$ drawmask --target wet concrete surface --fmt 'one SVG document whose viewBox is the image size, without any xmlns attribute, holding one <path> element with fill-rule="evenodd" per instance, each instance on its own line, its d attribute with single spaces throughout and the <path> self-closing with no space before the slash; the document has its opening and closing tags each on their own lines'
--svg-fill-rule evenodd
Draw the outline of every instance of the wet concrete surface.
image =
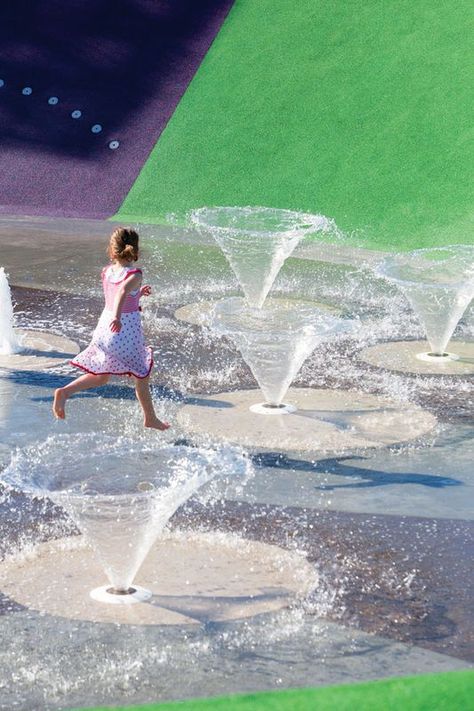
<svg viewBox="0 0 474 711">
<path fill-rule="evenodd" d="M 335 601 L 328 613 L 328 618 L 373 633 L 474 662 L 474 622 L 471 612 L 474 606 L 473 573 L 470 562 L 474 553 L 474 526 L 473 522 L 384 515 L 371 515 L 309 510 L 301 508 L 254 505 L 229 502 L 208 512 L 196 506 L 175 516 L 175 525 L 189 524 L 197 518 L 201 524 L 211 528 L 238 531 L 244 522 L 246 536 L 291 549 L 295 547 L 305 552 L 321 574 L 324 586 L 337 592 Z"/>
<path fill-rule="evenodd" d="M 69 658 L 86 653 L 91 660 L 106 649 L 108 683 L 100 699 L 113 700 L 110 686 L 127 676 L 129 687 L 123 692 L 130 703 L 172 697 L 179 670 L 181 697 L 244 690 L 345 681 L 442 668 L 462 668 L 474 663 L 473 580 L 474 524 L 472 520 L 474 417 L 474 384 L 472 378 L 391 373 L 359 361 L 362 345 L 354 339 L 320 347 L 306 362 L 296 380 L 295 386 L 355 389 L 416 403 L 438 417 L 438 430 L 412 445 L 388 448 L 375 455 L 353 450 L 340 457 L 300 456 L 294 452 L 252 452 L 255 474 L 244 492 L 225 492 L 225 499 L 204 505 L 193 499 L 172 518 L 171 528 L 239 532 L 254 540 L 305 552 L 320 577 L 319 586 L 297 612 L 299 623 L 256 617 L 249 627 L 203 630 L 198 639 L 185 638 L 179 630 L 161 635 L 164 646 L 158 650 L 151 632 L 143 632 L 143 648 L 154 650 L 134 677 L 133 662 L 122 649 L 136 652 L 131 632 L 60 620 L 18 608 L 10 598 L 0 596 L 0 624 L 13 641 L 7 658 L 10 683 L 5 709 L 65 708 L 99 700 L 99 696 L 89 697 L 83 682 L 68 687 L 75 670 L 61 671 L 42 643 L 34 650 L 34 640 L 48 637 L 59 625 L 63 647 Z M 251 373 L 231 343 L 175 319 L 175 309 L 195 300 L 199 290 L 194 284 L 191 290 L 158 295 L 144 305 L 143 317 L 148 339 L 155 351 L 154 396 L 174 422 L 169 441 L 193 443 L 174 421 L 182 402 L 204 401 L 211 393 L 256 387 Z M 99 288 L 83 289 L 104 260 L 95 251 L 111 225 L 100 225 L 101 235 L 58 241 L 58 235 L 48 237 L 49 257 L 37 271 L 39 289 L 26 284 L 27 271 L 35 273 L 38 248 L 31 241 L 31 225 L 25 232 L 24 241 L 9 249 L 20 270 L 12 285 L 18 327 L 53 331 L 86 346 L 103 305 Z M 0 466 L 5 466 L 12 448 L 56 432 L 50 413 L 52 389 L 70 380 L 77 372 L 67 366 L 38 373 L 1 372 L 0 380 L 9 392 L 0 412 Z M 7 498 L 0 493 L 0 556 L 21 545 L 75 533 L 62 512 L 47 502 L 35 501 L 19 493 Z M 96 413 L 90 427 L 109 427 L 120 420 L 121 409 L 133 426 L 140 418 L 129 379 L 123 379 L 69 402 L 69 428 L 81 428 L 89 413 Z M 59 290 L 56 277 L 45 283 L 57 263 L 64 272 L 66 253 L 74 271 L 64 289 Z M 47 704 L 39 695 L 48 692 L 48 667 L 65 695 L 57 689 Z M 8 431 L 9 422 L 17 425 L 25 412 L 37 421 L 37 431 L 25 415 L 25 433 Z M 170 665 L 159 686 L 152 676 L 160 673 L 158 658 Z M 93 672 L 83 658 L 81 678 Z M 21 686 L 17 704 L 13 703 L 15 682 Z M 369 320 L 378 313 L 370 304 L 365 312 Z M 383 323 L 378 337 L 390 338 Z M 39 670 L 30 682 L 27 667 Z M 406 337 L 400 326 L 394 337 Z M 287 632 L 275 639 L 279 626 Z M 92 265 L 84 248 L 94 254 Z M 267 632 L 257 644 L 263 626 Z"/>
<path fill-rule="evenodd" d="M 156 353 L 156 363 L 160 384 L 179 390 L 179 385 L 183 383 L 183 373 L 187 374 L 185 385 L 187 392 L 212 394 L 227 390 L 257 387 L 252 373 L 228 339 L 210 338 L 209 332 L 197 326 L 181 324 L 174 315 L 179 303 L 145 305 L 145 323 L 149 325 L 154 321 L 158 324 L 155 332 L 148 330 L 148 341 Z M 474 377 L 444 376 L 441 381 L 443 387 L 439 389 L 440 378 L 435 375 L 404 374 L 402 381 L 399 376 L 360 361 L 358 357 L 360 349 L 353 340 L 342 340 L 336 345 L 323 344 L 308 360 L 294 382 L 295 386 L 360 389 L 375 394 L 387 393 L 387 375 L 396 386 L 403 381 L 410 390 L 410 400 L 426 409 L 445 421 L 474 421 Z M 12 285 L 12 292 L 19 326 L 49 329 L 76 340 L 83 346 L 87 345 L 103 306 L 102 296 L 88 296 L 52 290 L 34 289 Z M 224 382 L 211 381 L 205 376 L 215 363 L 217 369 L 224 373 L 231 369 L 231 387 L 225 387 Z"/>
<path fill-rule="evenodd" d="M 473 574 L 469 564 L 473 551 L 473 522 L 460 520 L 424 518 L 317 510 L 312 510 L 310 500 L 307 507 L 288 507 L 229 501 L 223 509 L 199 512 L 199 520 L 209 526 L 240 531 L 244 522 L 246 534 L 260 540 L 290 547 L 296 544 L 307 552 L 314 563 L 325 570 L 329 584 L 345 591 L 328 616 L 367 631 L 474 661 L 473 630 L 469 610 L 473 603 L 472 590 Z M 166 304 L 153 312 L 171 326 L 168 331 L 160 329 L 155 346 L 161 355 L 158 359 L 161 391 L 177 401 L 215 388 L 199 380 L 200 367 L 214 361 L 235 361 L 236 355 L 232 347 L 223 341 L 212 341 L 196 327 L 188 337 L 189 350 L 185 348 L 172 328 L 175 305 Z M 31 324 L 32 319 L 55 330 L 60 327 L 63 334 L 86 343 L 102 305 L 101 298 L 13 286 L 16 311 L 22 325 Z M 471 404 L 463 388 L 440 392 L 434 387 L 418 393 L 418 402 L 444 420 L 464 422 L 472 416 Z M 305 462 L 275 453 L 276 470 L 296 473 Z M 70 378 L 69 374 L 52 372 L 35 376 L 40 387 L 54 386 Z M 254 382 L 245 364 L 239 362 L 234 373 L 236 386 L 245 387 Z M 185 393 L 177 387 L 177 374 L 189 369 L 194 376 Z M 342 370 L 340 378 L 332 380 L 339 387 L 355 387 L 358 382 L 358 371 L 349 379 Z M 29 501 L 30 513 L 23 520 L 38 518 L 44 522 L 45 505 L 34 506 Z M 134 398 L 123 380 L 115 386 L 118 390 L 114 397 Z M 343 344 L 332 359 L 351 359 L 349 345 Z M 183 512 L 177 518 L 178 522 L 196 519 Z M 11 529 L 4 511 L 2 518 L 4 530 Z M 433 485 L 442 484 L 439 474 L 433 477 Z M 34 386 L 35 379 L 33 375 L 25 381 Z"/>
</svg>

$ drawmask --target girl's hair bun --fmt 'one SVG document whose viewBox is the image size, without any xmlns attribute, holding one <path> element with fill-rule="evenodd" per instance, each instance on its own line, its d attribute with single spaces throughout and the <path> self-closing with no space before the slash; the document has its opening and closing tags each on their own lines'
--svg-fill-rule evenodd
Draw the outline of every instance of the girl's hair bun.
<svg viewBox="0 0 474 711">
<path fill-rule="evenodd" d="M 110 259 L 117 259 L 131 261 L 137 261 L 138 257 L 138 249 L 139 235 L 134 229 L 130 228 L 118 227 L 111 235 L 107 252 Z"/>
</svg>

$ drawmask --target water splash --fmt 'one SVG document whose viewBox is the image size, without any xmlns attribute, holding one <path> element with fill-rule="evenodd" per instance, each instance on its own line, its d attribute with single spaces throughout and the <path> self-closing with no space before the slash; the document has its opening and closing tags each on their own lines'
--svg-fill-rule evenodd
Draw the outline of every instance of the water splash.
<svg viewBox="0 0 474 711">
<path fill-rule="evenodd" d="M 231 338 L 249 366 L 266 400 L 266 404 L 272 407 L 279 407 L 290 385 L 306 359 L 318 344 L 350 329 L 352 324 L 302 302 L 293 302 L 289 300 L 269 299 L 263 308 L 259 309 L 249 307 L 242 298 L 237 297 L 222 300 L 215 305 L 210 320 L 211 328 L 220 334 Z"/>
<path fill-rule="evenodd" d="M 92 434 L 77 436 L 66 435 L 50 437 L 42 443 L 14 452 L 10 464 L 2 474 L 2 479 L 7 485 L 38 497 L 48 497 L 56 504 L 63 507 L 91 545 L 101 563 L 114 591 L 125 592 L 130 590 L 135 576 L 153 544 L 177 509 L 199 489 L 219 474 L 236 476 L 246 473 L 250 465 L 237 449 L 195 449 L 184 446 L 155 447 L 125 438 Z"/>
<path fill-rule="evenodd" d="M 417 250 L 392 256 L 383 261 L 377 270 L 378 274 L 392 282 L 403 292 L 413 309 L 424 329 L 431 348 L 430 356 L 437 358 L 446 355 L 446 347 L 459 321 L 474 296 L 474 247 L 465 245 L 454 245 L 447 247 Z"/>
<path fill-rule="evenodd" d="M 204 207 L 193 211 L 190 218 L 192 223 L 202 232 L 211 233 L 225 255 L 241 286 L 248 303 L 254 307 L 261 308 L 283 264 L 304 237 L 310 233 L 335 231 L 335 224 L 325 216 L 264 207 Z"/>
<path fill-rule="evenodd" d="M 6 273 L 3 267 L 0 267 L 0 355 L 12 355 L 21 352 L 22 348 L 18 337 L 13 329 L 14 317 L 13 308 L 10 289 Z"/>
</svg>

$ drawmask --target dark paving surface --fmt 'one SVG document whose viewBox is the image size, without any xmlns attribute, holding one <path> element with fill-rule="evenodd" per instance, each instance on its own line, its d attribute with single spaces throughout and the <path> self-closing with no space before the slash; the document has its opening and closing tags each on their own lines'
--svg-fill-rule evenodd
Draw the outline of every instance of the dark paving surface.
<svg viewBox="0 0 474 711">
<path fill-rule="evenodd" d="M 188 525 L 197 519 L 210 528 L 245 532 L 245 536 L 287 547 L 305 551 L 320 573 L 322 588 L 336 592 L 334 603 L 328 611 L 329 618 L 380 635 L 474 662 L 474 597 L 472 561 L 474 550 L 474 526 L 473 522 L 381 515 L 354 514 L 339 512 L 228 503 L 209 512 L 190 508 L 175 517 L 175 522 Z"/>
</svg>

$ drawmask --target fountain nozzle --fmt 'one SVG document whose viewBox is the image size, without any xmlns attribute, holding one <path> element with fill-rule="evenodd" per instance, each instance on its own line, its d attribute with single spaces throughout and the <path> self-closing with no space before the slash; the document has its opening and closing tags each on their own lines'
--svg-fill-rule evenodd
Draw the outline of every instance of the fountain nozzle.
<svg viewBox="0 0 474 711">
<path fill-rule="evenodd" d="M 298 409 L 294 405 L 282 403 L 278 404 L 265 402 L 252 405 L 249 408 L 250 411 L 254 413 L 268 415 L 285 415 L 293 413 Z"/>
<path fill-rule="evenodd" d="M 130 587 L 126 589 L 119 589 L 111 587 L 110 587 L 106 589 L 106 593 L 113 595 L 126 595 L 133 594 L 137 591 L 136 588 Z"/>
<path fill-rule="evenodd" d="M 109 586 L 101 586 L 90 591 L 90 597 L 99 602 L 111 604 L 131 604 L 148 601 L 152 596 L 152 592 L 139 586 L 131 587 L 124 589 L 116 588 Z"/>
<path fill-rule="evenodd" d="M 440 353 L 430 352 L 424 352 L 416 354 L 416 358 L 422 361 L 442 363 L 448 361 L 455 361 L 459 360 L 459 356 L 453 353 L 447 352 Z"/>
</svg>

